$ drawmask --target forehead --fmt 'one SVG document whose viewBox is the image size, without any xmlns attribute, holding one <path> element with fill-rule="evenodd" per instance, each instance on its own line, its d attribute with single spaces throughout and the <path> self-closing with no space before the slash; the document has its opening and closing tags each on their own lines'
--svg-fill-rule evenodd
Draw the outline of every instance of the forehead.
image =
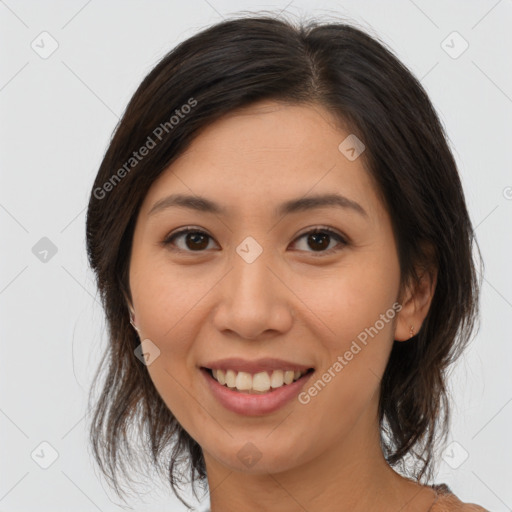
<svg viewBox="0 0 512 512">
<path fill-rule="evenodd" d="M 338 150 L 339 142 L 348 135 L 340 126 L 340 122 L 321 106 L 316 104 L 291 105 L 272 101 L 262 101 L 227 114 L 202 130 L 189 149 L 179 159 L 185 159 L 192 153 L 222 153 L 231 158 L 244 158 L 254 153 L 266 158 L 272 159 L 271 153 L 282 154 L 288 152 L 298 155 L 318 158 L 320 153 L 331 153 Z"/>
<path fill-rule="evenodd" d="M 351 134 L 320 105 L 291 105 L 269 101 L 264 101 L 230 113 L 201 130 L 189 147 L 153 184 L 144 202 L 143 208 L 148 213 L 153 204 L 172 192 L 183 192 L 199 196 L 213 197 L 237 210 L 257 211 L 258 207 L 310 194 L 337 192 L 367 205 L 366 210 L 374 209 L 378 200 L 374 183 L 364 166 L 363 156 L 351 160 L 340 148 Z"/>
</svg>

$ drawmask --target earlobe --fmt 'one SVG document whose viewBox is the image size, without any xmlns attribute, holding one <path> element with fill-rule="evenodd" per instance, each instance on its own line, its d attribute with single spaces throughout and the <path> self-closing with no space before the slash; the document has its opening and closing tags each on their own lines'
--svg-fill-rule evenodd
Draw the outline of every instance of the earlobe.
<svg viewBox="0 0 512 512">
<path fill-rule="evenodd" d="M 395 329 L 395 333 L 394 337 L 395 341 L 404 342 L 409 340 L 413 338 L 420 331 L 422 321 L 416 324 L 414 319 L 416 315 L 409 314 L 403 313 L 403 308 L 399 314 L 396 324 Z"/>
<path fill-rule="evenodd" d="M 417 281 L 412 281 L 408 287 L 402 304 L 402 308 L 398 315 L 395 327 L 395 334 L 394 339 L 397 341 L 408 341 L 418 334 L 430 308 L 435 290 L 437 275 L 430 271 L 424 271 Z"/>
</svg>

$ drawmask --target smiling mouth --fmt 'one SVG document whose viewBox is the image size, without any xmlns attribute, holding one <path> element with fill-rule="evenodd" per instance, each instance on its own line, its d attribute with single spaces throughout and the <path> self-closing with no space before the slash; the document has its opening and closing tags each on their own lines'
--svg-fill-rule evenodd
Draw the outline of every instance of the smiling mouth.
<svg viewBox="0 0 512 512">
<path fill-rule="evenodd" d="M 306 371 L 276 370 L 270 372 L 264 371 L 253 374 L 241 371 L 240 372 L 230 369 L 225 370 L 202 367 L 201 370 L 206 372 L 214 380 L 221 385 L 234 391 L 249 394 L 261 394 L 270 393 L 280 388 L 291 384 L 303 378 L 313 372 L 315 368 L 310 368 Z"/>
</svg>

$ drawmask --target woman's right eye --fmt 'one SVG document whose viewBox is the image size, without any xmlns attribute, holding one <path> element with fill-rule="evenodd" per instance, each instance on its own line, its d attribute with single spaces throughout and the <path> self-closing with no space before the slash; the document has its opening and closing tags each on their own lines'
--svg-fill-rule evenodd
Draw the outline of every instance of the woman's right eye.
<svg viewBox="0 0 512 512">
<path fill-rule="evenodd" d="M 208 248 L 208 239 L 214 240 L 205 232 L 196 228 L 186 228 L 171 234 L 162 242 L 164 246 L 172 245 L 177 247 L 177 251 L 188 252 L 202 252 L 203 250 Z M 174 241 L 182 239 L 181 246 Z"/>
</svg>

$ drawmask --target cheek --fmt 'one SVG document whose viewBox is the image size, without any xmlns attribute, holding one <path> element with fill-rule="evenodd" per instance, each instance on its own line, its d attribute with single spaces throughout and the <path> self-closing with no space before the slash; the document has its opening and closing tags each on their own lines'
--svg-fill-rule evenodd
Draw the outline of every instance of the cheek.
<svg viewBox="0 0 512 512">
<path fill-rule="evenodd" d="M 400 307 L 395 301 L 396 296 L 389 291 L 390 283 L 383 281 L 378 288 L 368 274 L 353 272 L 349 278 L 337 282 L 338 287 L 334 290 L 329 290 L 323 297 L 319 294 L 313 298 L 319 303 L 323 300 L 324 314 L 330 313 L 326 322 L 336 335 L 325 336 L 322 340 L 326 354 L 315 380 L 310 381 L 300 397 L 301 404 L 312 412 L 308 416 L 311 429 L 323 429 L 328 424 L 330 431 L 345 435 L 365 412 L 370 404 L 376 405 L 382 376 L 385 370 L 392 346 L 395 319 Z M 332 423 L 332 418 L 340 418 L 336 423 Z"/>
<path fill-rule="evenodd" d="M 387 264 L 376 256 L 367 255 L 356 262 L 341 268 L 329 279 L 310 287 L 307 295 L 308 305 L 322 320 L 329 329 L 322 340 L 326 355 L 316 380 L 310 384 L 302 398 L 304 403 L 309 401 L 320 423 L 329 421 L 331 413 L 344 418 L 337 428 L 345 429 L 357 419 L 376 396 L 393 344 L 395 319 L 400 308 L 396 301 L 399 283 L 399 264 L 391 258 Z"/>
<path fill-rule="evenodd" d="M 199 275 L 191 267 L 181 269 L 165 261 L 161 262 L 153 260 L 150 264 L 144 264 L 142 259 L 135 261 L 133 267 L 132 293 L 137 314 L 137 320 L 144 336 L 158 342 L 162 351 L 171 350 L 175 353 L 179 353 L 186 347 L 187 341 L 193 340 L 192 333 L 197 326 L 195 319 L 200 314 L 202 299 L 215 284 L 218 279 L 211 275 Z"/>
<path fill-rule="evenodd" d="M 197 322 L 193 320 L 197 314 L 197 303 L 205 292 L 198 288 L 184 286 L 180 279 L 170 273 L 161 271 L 156 267 L 152 267 L 143 274 L 141 272 L 139 283 L 134 285 L 134 301 L 138 316 L 138 321 L 142 337 L 150 340 L 158 347 L 159 355 L 147 369 L 155 387 L 168 408 L 176 417 L 188 425 L 192 383 L 191 372 L 196 370 L 191 365 L 190 359 L 192 343 L 196 336 Z"/>
<path fill-rule="evenodd" d="M 190 408 L 191 390 L 194 384 L 193 379 L 197 377 L 194 356 L 194 341 L 197 337 L 197 331 L 205 320 L 205 297 L 218 281 L 218 275 L 202 275 L 191 267 L 180 269 L 166 261 L 140 253 L 132 261 L 130 284 L 139 327 L 142 339 L 149 339 L 158 347 L 159 355 L 147 368 L 155 387 L 170 410 L 186 424 Z"/>
<path fill-rule="evenodd" d="M 373 327 L 377 326 L 379 339 L 390 339 L 393 335 L 393 320 L 397 312 L 393 306 L 397 298 L 399 283 L 399 268 L 396 262 L 391 261 L 386 265 L 372 257 L 361 257 L 360 260 L 336 269 L 321 279 L 317 277 L 311 281 L 304 281 L 300 295 L 306 298 L 305 302 L 312 312 L 321 320 L 327 334 L 324 341 L 330 351 L 343 351 L 348 349 L 352 340 L 363 337 L 370 329 L 375 335 Z"/>
</svg>

